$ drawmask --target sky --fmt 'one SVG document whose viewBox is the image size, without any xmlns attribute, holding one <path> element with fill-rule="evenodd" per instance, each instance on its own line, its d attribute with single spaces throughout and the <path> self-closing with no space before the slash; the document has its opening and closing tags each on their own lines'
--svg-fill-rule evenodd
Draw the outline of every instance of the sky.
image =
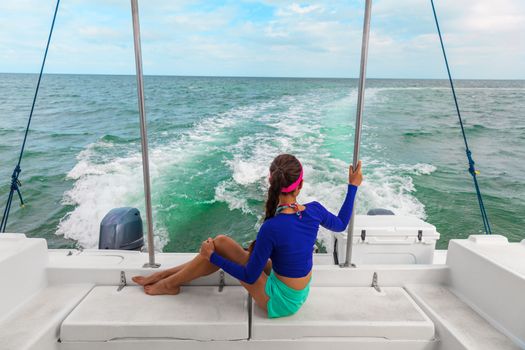
<svg viewBox="0 0 525 350">
<path fill-rule="evenodd" d="M 156 75 L 303 77 L 358 77 L 359 70 L 364 0 L 289 1 L 283 0 L 188 1 L 184 0 L 139 0 L 144 74 Z M 525 79 L 525 0 L 435 0 L 436 6 L 453 76 L 459 79 Z M 131 74 L 135 73 L 130 0 L 62 0 L 59 10 L 45 71 L 49 73 L 115 74 Z M 447 78 L 429 0 L 373 0 L 367 77 L 384 78 Z M 0 0 L 0 72 L 38 72 L 40 65 L 56 0 Z"/>
</svg>

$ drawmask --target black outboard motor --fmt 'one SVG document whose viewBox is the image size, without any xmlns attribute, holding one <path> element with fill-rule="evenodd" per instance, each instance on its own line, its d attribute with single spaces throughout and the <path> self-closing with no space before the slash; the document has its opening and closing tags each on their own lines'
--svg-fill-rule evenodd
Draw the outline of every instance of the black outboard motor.
<svg viewBox="0 0 525 350">
<path fill-rule="evenodd" d="M 367 213 L 367 215 L 375 216 L 376 215 L 396 215 L 392 211 L 387 209 L 381 208 L 373 208 L 375 209 L 370 209 Z"/>
<path fill-rule="evenodd" d="M 124 207 L 120 208 L 114 208 L 107 213 L 100 224 L 99 245 L 99 249 L 133 250 L 141 250 L 144 244 L 142 220 L 138 209 L 129 207 Z"/>
</svg>

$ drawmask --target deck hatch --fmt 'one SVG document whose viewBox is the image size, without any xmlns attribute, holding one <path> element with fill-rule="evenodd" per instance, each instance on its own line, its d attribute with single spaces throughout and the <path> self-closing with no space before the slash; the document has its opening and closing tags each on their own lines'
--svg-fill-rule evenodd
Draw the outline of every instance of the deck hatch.
<svg viewBox="0 0 525 350">
<path fill-rule="evenodd" d="M 144 293 L 141 287 L 129 286 L 118 292 L 114 286 L 99 286 L 94 288 L 63 322 L 60 337 L 62 342 L 97 341 L 109 341 L 117 339 L 138 338 L 147 338 L 184 339 L 205 341 L 216 340 L 235 340 L 248 339 L 248 311 L 247 294 L 241 286 L 227 286 L 219 293 L 217 286 L 185 286 L 178 296 L 149 296 Z"/>
<path fill-rule="evenodd" d="M 280 319 L 267 319 L 259 309 L 254 307 L 252 323 L 252 339 L 298 339 L 328 337 L 344 337 L 381 338 L 391 340 L 434 340 L 434 324 L 423 312 L 410 296 L 401 287 L 382 287 L 379 293 L 374 287 L 312 287 L 307 301 L 296 315 Z"/>
</svg>

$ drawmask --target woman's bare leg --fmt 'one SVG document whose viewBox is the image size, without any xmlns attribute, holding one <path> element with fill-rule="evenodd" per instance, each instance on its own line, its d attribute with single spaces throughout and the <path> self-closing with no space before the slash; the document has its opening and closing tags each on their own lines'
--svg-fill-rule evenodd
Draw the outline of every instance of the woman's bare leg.
<svg viewBox="0 0 525 350">
<path fill-rule="evenodd" d="M 156 272 L 147 276 L 135 276 L 131 279 L 136 283 L 143 286 L 150 284 L 153 284 L 174 274 L 175 274 L 187 266 L 191 262 L 186 262 L 175 267 L 161 271 Z M 271 269 L 272 265 L 270 259 L 264 269 L 264 272 L 269 276 Z"/>
<path fill-rule="evenodd" d="M 265 273 L 261 273 L 260 277 L 258 278 L 256 282 L 252 284 L 248 284 L 244 282 L 240 281 L 242 285 L 248 292 L 258 306 L 262 309 L 267 312 L 267 305 L 269 298 L 265 290 L 266 282 L 269 277 Z"/>
<path fill-rule="evenodd" d="M 160 280 L 168 277 L 178 272 L 186 266 L 189 262 L 187 262 L 172 268 L 161 271 L 156 272 L 147 276 L 136 276 L 132 277 L 132 280 L 136 283 L 143 286 L 148 284 L 152 284 Z"/>
<path fill-rule="evenodd" d="M 182 284 L 203 276 L 208 275 L 218 270 L 218 267 L 199 254 L 194 259 L 189 262 L 179 271 L 153 284 L 144 286 L 145 293 L 152 295 L 167 294 L 178 294 Z M 249 258 L 249 253 L 244 250 L 240 245 L 228 236 L 220 235 L 213 239 L 216 252 L 226 258 L 239 264 L 246 264 Z"/>
<path fill-rule="evenodd" d="M 179 293 L 181 284 L 203 276 L 208 275 L 218 270 L 219 268 L 211 263 L 205 258 L 199 254 L 192 260 L 186 264 L 186 266 L 178 272 L 160 280 L 152 284 L 148 284 L 144 286 L 144 290 L 147 294 L 154 295 L 161 295 L 166 294 L 175 295 Z"/>
</svg>

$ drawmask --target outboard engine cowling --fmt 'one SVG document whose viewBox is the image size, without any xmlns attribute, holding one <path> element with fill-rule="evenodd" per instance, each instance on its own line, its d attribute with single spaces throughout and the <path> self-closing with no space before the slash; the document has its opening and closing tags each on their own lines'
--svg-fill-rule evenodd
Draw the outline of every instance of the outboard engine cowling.
<svg viewBox="0 0 525 350">
<path fill-rule="evenodd" d="M 99 242 L 99 249 L 135 250 L 141 250 L 144 244 L 142 219 L 141 219 L 139 210 L 131 207 L 124 207 L 120 208 L 115 208 L 109 211 L 102 220 L 100 225 Z"/>
<path fill-rule="evenodd" d="M 373 208 L 375 209 L 370 209 L 367 213 L 367 215 L 373 215 L 371 216 L 378 215 L 396 215 L 392 211 L 387 209 L 381 208 Z"/>
</svg>

